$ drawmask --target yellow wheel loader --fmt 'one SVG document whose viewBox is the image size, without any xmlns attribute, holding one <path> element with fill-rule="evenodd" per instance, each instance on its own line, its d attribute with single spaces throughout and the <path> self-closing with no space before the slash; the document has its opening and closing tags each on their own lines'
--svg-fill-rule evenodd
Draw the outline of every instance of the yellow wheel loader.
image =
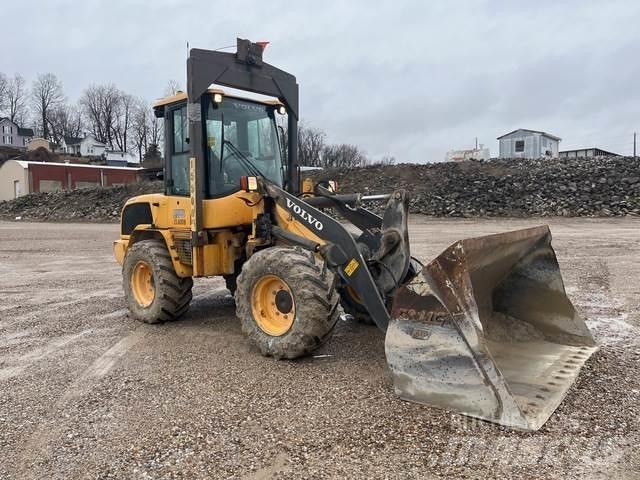
<svg viewBox="0 0 640 480">
<path fill-rule="evenodd" d="M 120 238 L 114 244 L 115 257 L 122 266 L 124 292 L 132 316 L 148 324 L 176 320 L 188 310 L 194 277 L 222 276 L 234 297 L 242 330 L 263 355 L 291 359 L 310 353 L 329 339 L 342 310 L 375 323 L 386 334 L 385 349 L 396 392 L 401 398 L 448 409 L 522 430 L 537 430 L 559 405 L 584 363 L 596 349 L 592 336 L 567 297 L 547 226 L 459 241 L 424 267 L 411 257 L 408 230 L 408 194 L 402 191 L 370 196 L 338 193 L 332 182 L 316 184 L 301 179 L 297 156 L 298 87 L 295 77 L 264 62 L 262 46 L 239 38 L 236 53 L 191 49 L 187 63 L 188 90 L 157 102 L 154 113 L 165 120 L 165 192 L 130 198 L 122 209 Z M 363 207 L 369 200 L 386 203 L 381 217 Z M 276 119 L 287 119 L 286 146 Z M 250 99 L 236 90 L 261 94 L 270 100 Z"/>
</svg>

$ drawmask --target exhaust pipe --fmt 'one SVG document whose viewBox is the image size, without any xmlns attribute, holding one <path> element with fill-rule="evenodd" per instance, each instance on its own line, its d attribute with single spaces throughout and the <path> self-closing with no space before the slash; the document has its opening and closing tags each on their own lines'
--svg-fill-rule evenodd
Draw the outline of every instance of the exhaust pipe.
<svg viewBox="0 0 640 480">
<path fill-rule="evenodd" d="M 593 337 L 567 297 L 556 256 L 551 246 L 551 235 L 548 225 L 534 228 L 457 241 L 396 292 L 385 344 L 386 354 L 397 394 L 403 399 L 447 409 L 521 430 L 538 430 L 562 401 L 586 361 L 597 349 Z"/>
</svg>

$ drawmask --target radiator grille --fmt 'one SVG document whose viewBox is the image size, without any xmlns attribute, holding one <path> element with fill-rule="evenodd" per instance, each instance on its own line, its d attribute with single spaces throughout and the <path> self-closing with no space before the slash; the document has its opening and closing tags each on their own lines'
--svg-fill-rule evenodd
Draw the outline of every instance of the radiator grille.
<svg viewBox="0 0 640 480">
<path fill-rule="evenodd" d="M 191 232 L 188 231 L 184 232 L 174 232 L 173 235 L 174 244 L 176 249 L 177 254 L 181 263 L 189 265 L 192 265 L 192 251 L 191 236 Z"/>
</svg>

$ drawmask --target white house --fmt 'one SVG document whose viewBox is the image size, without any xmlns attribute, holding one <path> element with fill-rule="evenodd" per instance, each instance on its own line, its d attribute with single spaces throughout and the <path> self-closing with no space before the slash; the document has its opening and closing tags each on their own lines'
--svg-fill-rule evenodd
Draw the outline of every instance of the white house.
<svg viewBox="0 0 640 480">
<path fill-rule="evenodd" d="M 546 158 L 557 158 L 559 154 L 559 144 L 561 138 L 542 131 L 538 131 L 521 128 L 508 133 L 497 138 L 499 141 L 499 158 L 525 158 L 529 159 Z"/>
<path fill-rule="evenodd" d="M 103 155 L 106 149 L 106 145 L 103 143 L 98 141 L 91 135 L 87 135 L 83 138 L 72 137 L 66 136 L 61 139 L 59 151 L 66 154 L 84 156 L 93 156 L 98 157 Z"/>
<path fill-rule="evenodd" d="M 2 117 L 0 120 L 0 145 L 9 146 L 19 148 L 25 148 L 29 143 L 34 135 L 33 129 L 20 127 L 20 126 L 6 117 Z"/>
</svg>

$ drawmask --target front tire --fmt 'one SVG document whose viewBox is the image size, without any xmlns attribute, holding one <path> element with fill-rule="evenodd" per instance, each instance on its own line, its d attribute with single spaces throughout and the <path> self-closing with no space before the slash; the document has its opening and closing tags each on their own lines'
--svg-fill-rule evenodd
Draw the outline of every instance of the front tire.
<svg viewBox="0 0 640 480">
<path fill-rule="evenodd" d="M 181 278 L 177 276 L 171 258 L 164 242 L 157 240 L 145 240 L 136 243 L 129 248 L 124 259 L 123 270 L 123 287 L 127 304 L 133 317 L 142 322 L 152 324 L 175 320 L 182 316 L 188 310 L 192 295 L 192 288 L 193 282 L 191 277 Z"/>
<path fill-rule="evenodd" d="M 235 295 L 237 315 L 241 323 L 243 332 L 258 348 L 263 355 L 279 359 L 283 358 L 292 359 L 308 354 L 323 344 L 331 335 L 339 317 L 339 297 L 335 289 L 334 275 L 311 253 L 298 248 L 271 247 L 254 254 L 243 266 L 242 271 L 237 280 L 237 290 Z"/>
</svg>

